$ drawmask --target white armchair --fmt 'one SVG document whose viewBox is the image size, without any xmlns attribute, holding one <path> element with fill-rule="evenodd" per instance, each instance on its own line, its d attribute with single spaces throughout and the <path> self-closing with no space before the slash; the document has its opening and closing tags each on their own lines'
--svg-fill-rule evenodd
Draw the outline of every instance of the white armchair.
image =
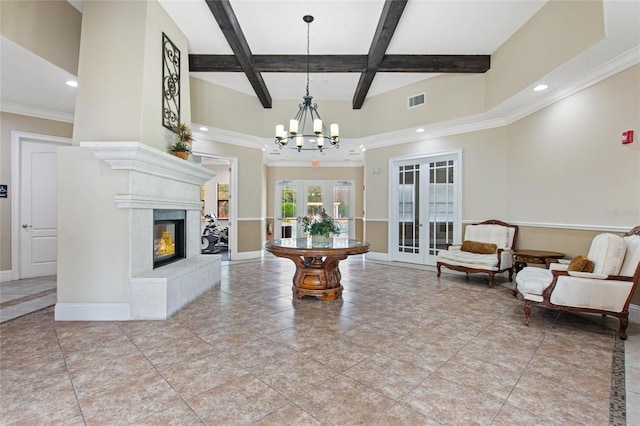
<svg viewBox="0 0 640 426">
<path fill-rule="evenodd" d="M 516 242 L 518 226 L 509 224 L 496 220 L 489 220 L 466 227 L 463 244 L 448 245 L 446 250 L 439 251 L 437 261 L 437 277 L 441 276 L 441 267 L 444 266 L 450 269 L 467 273 L 488 273 L 488 287 L 492 287 L 495 273 L 509 272 L 509 281 L 512 281 L 513 274 L 512 265 L 512 251 Z"/>
<path fill-rule="evenodd" d="M 616 316 L 620 321 L 619 332 L 621 340 L 627 339 L 626 330 L 628 324 L 629 304 L 640 279 L 640 225 L 623 236 L 607 233 L 597 235 L 593 241 L 587 257 L 593 264 L 593 272 L 572 271 L 568 264 L 552 264 L 549 269 L 527 267 L 517 274 L 516 281 L 518 297 L 524 300 L 525 325 L 529 324 L 531 313 L 531 306 L 539 306 L 550 309 L 578 312 L 597 313 Z"/>
</svg>

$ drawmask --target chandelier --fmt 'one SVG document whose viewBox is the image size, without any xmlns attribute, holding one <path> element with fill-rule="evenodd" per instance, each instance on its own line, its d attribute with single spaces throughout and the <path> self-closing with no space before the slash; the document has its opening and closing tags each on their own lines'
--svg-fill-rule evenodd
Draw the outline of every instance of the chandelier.
<svg viewBox="0 0 640 426">
<path fill-rule="evenodd" d="M 337 124 L 331 124 L 328 131 L 317 110 L 317 104 L 311 102 L 313 97 L 309 95 L 309 65 L 310 61 L 309 52 L 309 31 L 310 23 L 314 21 L 314 16 L 306 15 L 302 18 L 307 24 L 307 75 L 306 94 L 303 98 L 303 103 L 299 105 L 299 110 L 294 119 L 290 120 L 288 131 L 285 131 L 284 125 L 278 124 L 275 128 L 275 142 L 281 149 L 286 146 L 295 149 L 299 152 L 303 150 L 318 150 L 321 152 L 328 147 L 332 147 L 339 148 L 339 128 Z"/>
</svg>

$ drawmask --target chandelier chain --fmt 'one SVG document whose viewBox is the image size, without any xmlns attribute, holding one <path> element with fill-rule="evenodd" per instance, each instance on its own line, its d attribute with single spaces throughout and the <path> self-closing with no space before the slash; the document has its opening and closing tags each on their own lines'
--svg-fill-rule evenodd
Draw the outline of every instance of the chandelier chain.
<svg viewBox="0 0 640 426">
<path fill-rule="evenodd" d="M 309 37 L 310 31 L 310 22 L 307 22 L 307 74 L 306 91 L 306 95 L 309 96 L 309 83 L 310 63 L 310 35 Z"/>
</svg>

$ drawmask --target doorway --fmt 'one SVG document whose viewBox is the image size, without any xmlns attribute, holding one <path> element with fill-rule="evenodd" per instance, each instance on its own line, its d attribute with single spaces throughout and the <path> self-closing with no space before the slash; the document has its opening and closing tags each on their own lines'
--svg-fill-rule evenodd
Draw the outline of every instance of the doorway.
<svg viewBox="0 0 640 426">
<path fill-rule="evenodd" d="M 282 180 L 276 182 L 274 224 L 274 238 L 295 238 L 304 237 L 300 220 L 303 216 L 320 214 L 324 208 L 329 216 L 333 217 L 340 229 L 340 237 L 355 238 L 355 203 L 354 182 L 349 180 L 340 181 L 326 180 L 308 180 L 290 181 Z"/>
<path fill-rule="evenodd" d="M 201 197 L 203 205 L 201 219 L 201 234 L 203 238 L 203 253 L 221 254 L 224 260 L 234 260 L 237 255 L 237 246 L 238 242 L 236 229 L 237 219 L 237 157 L 230 157 L 216 156 L 199 152 L 193 154 L 198 156 L 201 165 L 214 172 L 216 176 L 202 186 Z M 203 235 L 215 233 L 216 237 L 212 239 Z M 210 229 L 214 226 L 216 230 Z"/>
<path fill-rule="evenodd" d="M 67 138 L 13 131 L 12 136 L 12 215 L 12 280 L 57 275 L 57 147 L 71 145 L 71 140 Z"/>
<path fill-rule="evenodd" d="M 461 151 L 401 159 L 391 159 L 390 164 L 390 188 L 395 189 L 390 191 L 389 210 L 389 251 L 391 260 L 435 266 L 438 252 L 454 241 L 461 231 Z"/>
</svg>

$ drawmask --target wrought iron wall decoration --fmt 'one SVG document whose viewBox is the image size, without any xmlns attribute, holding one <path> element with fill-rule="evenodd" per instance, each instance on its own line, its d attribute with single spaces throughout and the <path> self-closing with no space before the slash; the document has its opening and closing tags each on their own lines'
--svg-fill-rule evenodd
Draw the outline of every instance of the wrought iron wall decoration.
<svg viewBox="0 0 640 426">
<path fill-rule="evenodd" d="M 171 130 L 180 122 L 180 51 L 164 32 L 162 33 L 163 40 L 163 75 L 162 102 L 163 126 Z"/>
</svg>

